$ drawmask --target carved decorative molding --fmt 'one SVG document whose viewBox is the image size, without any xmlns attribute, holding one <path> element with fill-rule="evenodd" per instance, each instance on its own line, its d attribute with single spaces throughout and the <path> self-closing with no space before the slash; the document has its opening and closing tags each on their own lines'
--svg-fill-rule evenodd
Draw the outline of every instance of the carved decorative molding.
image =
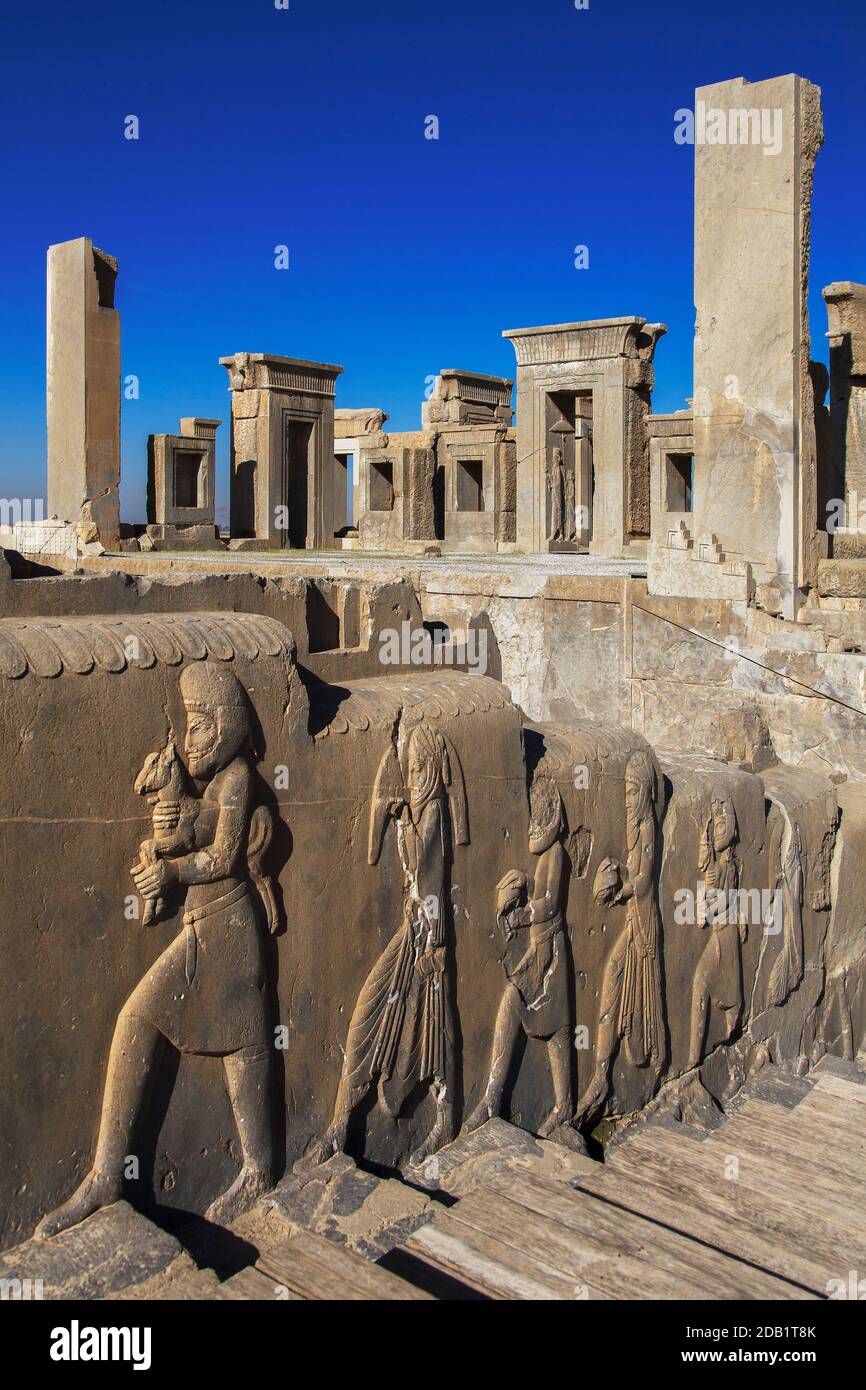
<svg viewBox="0 0 866 1390">
<path fill-rule="evenodd" d="M 253 660 L 261 655 L 272 656 L 292 654 L 294 643 L 287 629 L 277 620 L 260 615 L 204 612 L 142 617 L 120 615 L 48 619 L 0 619 L 0 675 L 14 680 L 29 674 L 49 679 L 65 673 L 86 674 L 96 669 L 114 673 L 161 664 L 175 666 L 186 660 L 212 659 L 229 662 L 237 655 Z"/>
<path fill-rule="evenodd" d="M 656 342 L 665 330 L 664 325 L 652 324 L 643 332 L 646 321 L 643 317 L 633 317 L 580 322 L 506 331 L 503 336 L 512 342 L 520 366 L 576 362 L 607 358 L 624 357 L 650 363 Z"/>
</svg>

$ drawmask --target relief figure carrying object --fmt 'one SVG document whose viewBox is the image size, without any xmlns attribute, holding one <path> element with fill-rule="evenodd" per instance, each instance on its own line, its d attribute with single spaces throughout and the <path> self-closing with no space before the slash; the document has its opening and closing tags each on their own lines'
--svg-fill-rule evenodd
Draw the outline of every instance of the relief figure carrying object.
<svg viewBox="0 0 866 1390">
<path fill-rule="evenodd" d="M 434 1126 L 410 1161 L 418 1163 L 454 1137 L 454 1089 L 453 969 L 448 942 L 449 872 L 454 845 L 469 843 L 465 789 L 459 760 L 443 734 L 425 723 L 418 723 L 385 752 L 378 770 L 370 814 L 368 863 L 378 863 L 388 824 L 393 825 L 403 874 L 402 922 L 370 972 L 360 992 L 350 1024 L 333 1118 L 328 1130 L 305 1163 L 321 1162 L 344 1148 L 351 1114 L 373 1085 L 378 1085 L 381 1107 L 396 1121 L 410 1095 L 420 1086 L 428 1085 L 437 1102 Z"/>
<path fill-rule="evenodd" d="M 594 1073 L 580 1101 L 574 1123 L 582 1128 L 590 1127 L 607 1098 L 613 1060 L 621 1042 L 633 1067 L 650 1066 L 657 1077 L 661 1073 L 666 1047 L 665 1020 L 661 970 L 661 928 L 656 889 L 657 790 L 659 774 L 650 752 L 632 752 L 625 770 L 625 799 L 627 860 L 625 870 L 611 858 L 601 862 L 595 878 L 594 894 L 600 905 L 626 905 L 625 924 L 609 958 L 603 977 Z"/>
<path fill-rule="evenodd" d="M 48 1238 L 120 1198 L 125 1160 L 134 1152 L 134 1133 L 166 1050 L 221 1057 L 242 1153 L 242 1168 L 229 1190 L 211 1204 L 206 1216 L 226 1224 L 269 1188 L 272 1180 L 272 1143 L 269 1086 L 270 1036 L 268 1027 L 263 928 L 251 890 L 250 860 L 256 861 L 256 880 L 264 886 L 258 863 L 271 836 L 270 812 L 253 804 L 253 763 L 251 714 L 245 689 L 230 670 L 203 661 L 184 667 L 179 683 L 187 718 L 185 750 L 194 793 L 156 803 L 154 838 L 144 842 L 132 874 L 143 898 L 154 905 L 151 920 L 174 884 L 187 890 L 182 929 L 149 969 L 120 1012 L 110 1050 L 98 1138 L 92 1168 L 70 1200 L 42 1220 L 36 1234 Z M 178 753 L 167 749 L 144 768 L 136 787 L 142 791 L 172 766 Z M 273 930 L 272 895 L 267 884 L 267 910 Z"/>
<path fill-rule="evenodd" d="M 571 1074 L 571 1017 L 565 909 L 571 868 L 563 843 L 568 828 L 560 792 L 551 777 L 535 776 L 530 791 L 529 851 L 538 858 L 531 894 L 525 874 L 510 870 L 497 885 L 497 920 L 506 937 L 506 946 L 520 931 L 528 931 L 526 948 L 514 965 L 502 960 L 507 982 L 496 1018 L 490 1073 L 483 1098 L 466 1123 L 467 1130 L 473 1130 L 501 1112 L 502 1100 L 520 1034 L 545 1041 L 554 1091 L 554 1105 L 537 1130 L 541 1138 L 554 1136 L 581 1150 L 585 1147 L 577 1132 L 569 1127 L 573 1113 Z"/>
<path fill-rule="evenodd" d="M 712 798 L 711 811 L 702 828 L 699 869 L 703 876 L 705 897 L 698 925 L 710 928 L 710 935 L 696 969 L 692 994 L 689 1068 L 696 1068 L 701 1061 L 711 1011 L 714 1007 L 724 1015 L 725 1029 L 721 1042 L 728 1042 L 740 1021 L 744 1002 L 743 993 L 741 945 L 746 939 L 747 928 L 738 907 L 739 867 L 736 852 L 738 825 L 734 807 L 730 797 L 717 795 Z"/>
</svg>

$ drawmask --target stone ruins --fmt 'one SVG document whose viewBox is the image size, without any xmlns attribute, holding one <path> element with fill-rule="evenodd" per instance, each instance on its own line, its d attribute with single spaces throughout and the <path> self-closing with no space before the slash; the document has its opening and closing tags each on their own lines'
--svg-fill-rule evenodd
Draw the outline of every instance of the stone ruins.
<svg viewBox="0 0 866 1390">
<path fill-rule="evenodd" d="M 390 1192 L 389 1249 L 422 1225 L 458 1154 L 485 1155 L 507 1131 L 582 1173 L 641 1125 L 681 1122 L 688 1135 L 714 1132 L 761 1072 L 792 1086 L 831 1055 L 854 1068 L 866 1040 L 866 950 L 862 906 L 866 811 L 866 547 L 856 497 L 866 497 L 866 285 L 843 280 L 826 287 L 830 372 L 813 359 L 807 310 L 812 174 L 823 137 L 819 89 L 796 75 L 698 89 L 707 110 L 781 112 L 778 151 L 747 143 L 695 143 L 694 392 L 682 410 L 656 415 L 651 399 L 665 325 L 637 315 L 509 329 L 515 380 L 451 367 L 434 376 L 415 431 L 390 431 L 384 407 L 337 406 L 341 366 L 247 350 L 222 356 L 230 399 L 230 526 L 220 529 L 215 514 L 217 420 L 191 416 L 147 443 L 147 520 L 121 522 L 119 262 L 84 237 L 48 249 L 48 520 L 16 523 L 0 558 L 0 699 L 6 746 L 0 793 L 5 831 L 0 1263 L 71 1288 L 74 1235 L 110 1218 L 169 1225 L 182 1214 L 241 1231 L 252 1216 L 325 1232 L 351 1174 L 374 1203 Z M 348 1243 L 372 1260 L 385 1249 L 357 1229 Z"/>
</svg>

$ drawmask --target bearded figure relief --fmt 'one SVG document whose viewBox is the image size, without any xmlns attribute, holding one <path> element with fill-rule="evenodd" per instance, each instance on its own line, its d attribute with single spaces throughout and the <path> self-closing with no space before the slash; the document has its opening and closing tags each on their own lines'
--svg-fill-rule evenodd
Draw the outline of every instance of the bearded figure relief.
<svg viewBox="0 0 866 1390">
<path fill-rule="evenodd" d="M 658 788 L 656 764 L 648 752 L 638 751 L 630 756 L 625 773 L 625 796 L 627 861 L 625 867 L 609 858 L 602 861 L 595 877 L 594 896 L 601 905 L 625 905 L 625 924 L 607 962 L 602 985 L 595 1070 L 579 1103 L 574 1125 L 590 1128 L 608 1097 L 611 1067 L 621 1043 L 633 1067 L 651 1067 L 656 1078 L 661 1072 L 667 1047 L 661 972 L 661 927 L 656 888 L 657 826 L 656 803 Z"/>
<path fill-rule="evenodd" d="M 273 829 L 268 809 L 254 803 L 251 711 L 245 689 L 230 670 L 204 661 L 184 667 L 179 683 L 187 720 L 184 769 L 174 741 L 148 758 L 136 784 L 137 792 L 155 791 L 154 837 L 144 842 L 131 873 L 145 902 L 144 923 L 159 919 L 167 894 L 179 887 L 186 900 L 181 930 L 135 988 L 118 1017 L 109 1057 L 100 1124 L 92 1168 L 68 1202 L 42 1219 L 37 1235 L 53 1236 L 121 1197 L 124 1161 L 134 1150 L 134 1132 L 167 1050 L 221 1058 L 242 1154 L 242 1167 L 230 1189 L 212 1203 L 206 1214 L 213 1222 L 228 1223 L 271 1186 L 273 1164 L 269 1088 L 270 1037 L 263 936 L 277 927 L 275 899 L 260 866 Z"/>
<path fill-rule="evenodd" d="M 378 863 L 388 825 L 392 825 L 403 873 L 402 923 L 371 970 L 357 1000 L 350 1025 L 332 1124 L 305 1163 L 322 1162 L 345 1147 L 349 1123 L 354 1110 L 373 1085 L 378 1087 L 380 1105 L 396 1121 L 409 1097 L 421 1087 L 429 1087 L 436 1101 L 434 1126 L 409 1161 L 416 1165 L 454 1137 L 454 1084 L 453 967 L 448 928 L 450 866 L 455 846 L 469 843 L 465 788 L 460 762 L 443 734 L 420 722 L 386 751 L 378 771 L 370 814 L 367 862 Z"/>
</svg>

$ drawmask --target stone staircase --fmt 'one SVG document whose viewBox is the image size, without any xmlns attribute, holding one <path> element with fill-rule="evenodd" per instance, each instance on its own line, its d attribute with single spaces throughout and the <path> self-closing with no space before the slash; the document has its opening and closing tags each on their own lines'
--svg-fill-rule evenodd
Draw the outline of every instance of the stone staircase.
<svg viewBox="0 0 866 1390">
<path fill-rule="evenodd" d="M 121 1202 L 49 1242 L 30 1241 L 0 1256 L 0 1279 L 41 1280 L 44 1298 L 217 1300 L 430 1299 L 808 1299 L 848 1296 L 866 1270 L 866 1075 L 859 1065 L 826 1057 L 802 1079 L 769 1065 L 747 1085 L 711 1134 L 658 1116 L 632 1125 L 610 1142 L 603 1164 L 494 1120 L 399 1178 L 374 1177 L 341 1154 L 307 1175 L 288 1177 L 228 1232 L 193 1221 L 172 1236 Z"/>
</svg>

